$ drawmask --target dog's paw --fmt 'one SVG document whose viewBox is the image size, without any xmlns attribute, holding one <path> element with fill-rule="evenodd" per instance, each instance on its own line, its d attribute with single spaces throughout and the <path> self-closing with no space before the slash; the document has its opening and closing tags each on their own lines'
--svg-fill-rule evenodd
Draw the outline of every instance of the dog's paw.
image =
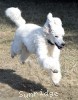
<svg viewBox="0 0 78 100">
<path fill-rule="evenodd" d="M 22 64 L 25 64 L 25 62 L 22 62 Z"/>
<path fill-rule="evenodd" d="M 15 53 L 11 53 L 11 58 L 13 58 L 17 55 Z"/>
<path fill-rule="evenodd" d="M 58 73 L 58 71 L 59 70 L 55 69 L 54 68 L 53 73 Z"/>
<path fill-rule="evenodd" d="M 57 87 L 60 87 L 60 84 L 59 83 L 55 83 L 53 84 Z"/>
<path fill-rule="evenodd" d="M 62 72 L 55 73 L 54 74 L 51 70 L 51 74 L 52 80 L 55 86 L 60 86 L 61 76 L 62 78 L 61 73 Z"/>
<path fill-rule="evenodd" d="M 11 58 L 14 58 L 13 54 L 12 56 L 11 54 Z"/>
<path fill-rule="evenodd" d="M 23 65 L 26 63 L 24 61 L 20 61 L 20 64 Z"/>
</svg>

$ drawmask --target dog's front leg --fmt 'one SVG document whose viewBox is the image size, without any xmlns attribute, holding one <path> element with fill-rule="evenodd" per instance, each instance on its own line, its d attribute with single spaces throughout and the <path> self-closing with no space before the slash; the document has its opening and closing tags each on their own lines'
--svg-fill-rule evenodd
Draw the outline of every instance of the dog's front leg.
<svg viewBox="0 0 78 100">
<path fill-rule="evenodd" d="M 61 74 L 60 63 L 59 59 L 60 55 L 60 49 L 57 48 L 57 46 L 54 46 L 54 48 L 51 52 L 51 56 L 54 60 L 55 64 L 54 65 L 54 69 L 55 67 L 58 71 L 58 73 L 53 73 L 52 69 L 51 71 L 50 69 L 51 74 L 51 77 L 53 82 L 56 86 L 60 86 L 59 85 L 62 75 Z"/>
<path fill-rule="evenodd" d="M 53 82 L 55 86 L 59 86 L 60 84 L 61 76 L 62 78 L 60 66 L 59 62 L 57 62 L 56 65 L 58 68 L 58 73 L 53 73 L 51 70 L 51 77 Z"/>
<path fill-rule="evenodd" d="M 56 64 L 54 63 L 56 63 L 53 58 L 48 56 L 48 51 L 46 43 L 44 39 L 45 38 L 39 38 L 38 40 L 37 38 L 36 45 L 36 53 L 38 57 L 40 63 L 43 67 L 44 68 L 50 70 L 51 70 L 56 73 L 58 72 L 58 68 L 53 66 Z"/>
</svg>

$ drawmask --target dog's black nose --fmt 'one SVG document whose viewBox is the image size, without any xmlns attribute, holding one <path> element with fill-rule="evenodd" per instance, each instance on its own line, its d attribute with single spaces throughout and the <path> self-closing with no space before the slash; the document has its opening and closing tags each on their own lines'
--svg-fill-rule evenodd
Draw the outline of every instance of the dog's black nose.
<svg viewBox="0 0 78 100">
<path fill-rule="evenodd" d="M 65 42 L 60 45 L 65 46 Z"/>
</svg>

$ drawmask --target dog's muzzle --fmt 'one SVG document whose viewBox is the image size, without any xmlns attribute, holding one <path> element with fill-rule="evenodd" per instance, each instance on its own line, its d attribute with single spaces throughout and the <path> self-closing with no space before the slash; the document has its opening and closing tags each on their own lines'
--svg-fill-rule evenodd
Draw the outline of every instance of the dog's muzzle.
<svg viewBox="0 0 78 100">
<path fill-rule="evenodd" d="M 57 49 L 61 49 L 65 46 L 65 42 L 64 42 L 60 45 L 59 45 L 56 43 L 54 44 L 49 40 L 46 41 L 51 45 L 55 45 L 59 48 Z"/>
<path fill-rule="evenodd" d="M 65 42 L 63 43 L 59 46 L 56 42 L 55 45 L 59 48 L 57 49 L 62 49 L 65 45 Z"/>
</svg>

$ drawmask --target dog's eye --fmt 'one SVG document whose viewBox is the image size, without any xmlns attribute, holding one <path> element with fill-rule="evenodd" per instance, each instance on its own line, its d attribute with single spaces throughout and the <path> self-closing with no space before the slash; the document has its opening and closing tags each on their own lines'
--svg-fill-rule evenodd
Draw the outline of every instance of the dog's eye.
<svg viewBox="0 0 78 100">
<path fill-rule="evenodd" d="M 57 37 L 58 39 L 58 36 L 54 36 Z"/>
</svg>

